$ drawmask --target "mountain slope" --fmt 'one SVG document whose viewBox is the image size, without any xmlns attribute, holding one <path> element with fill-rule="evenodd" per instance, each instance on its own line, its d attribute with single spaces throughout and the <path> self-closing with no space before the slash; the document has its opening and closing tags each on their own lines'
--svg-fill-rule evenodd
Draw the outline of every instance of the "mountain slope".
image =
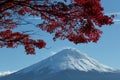
<svg viewBox="0 0 120 80">
<path fill-rule="evenodd" d="M 70 69 L 83 71 L 87 71 L 94 70 L 102 72 L 110 72 L 114 71 L 114 69 L 110 67 L 104 65 L 95 60 L 87 55 L 80 52 L 74 49 L 65 49 L 61 51 L 57 53 L 57 54 L 50 57 L 32 66 L 28 67 L 28 68 L 23 70 L 23 72 L 28 72 L 32 70 L 35 72 L 38 71 L 43 68 L 48 67 L 54 72 L 56 72 L 62 70 Z"/>
<path fill-rule="evenodd" d="M 115 69 L 112 68 L 102 64 L 85 54 L 82 53 L 74 49 L 65 49 L 46 59 L 31 66 L 17 72 L 13 74 L 0 78 L 0 80 L 81 80 L 79 79 L 90 80 L 120 80 L 120 73 L 117 73 Z"/>
</svg>

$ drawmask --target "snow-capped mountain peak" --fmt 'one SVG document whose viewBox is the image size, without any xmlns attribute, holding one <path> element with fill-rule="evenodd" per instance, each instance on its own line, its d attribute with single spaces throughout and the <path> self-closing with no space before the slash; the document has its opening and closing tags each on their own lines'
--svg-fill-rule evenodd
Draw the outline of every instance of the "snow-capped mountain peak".
<svg viewBox="0 0 120 80">
<path fill-rule="evenodd" d="M 95 71 L 104 72 L 111 72 L 116 70 L 112 68 L 102 64 L 90 57 L 86 54 L 82 53 L 79 51 L 75 49 L 71 49 L 71 48 L 69 49 L 65 49 L 48 58 L 40 62 L 38 62 L 38 63 L 24 69 L 19 72 L 23 72 L 26 73 L 31 71 L 35 72 L 35 73 L 44 69 L 47 69 L 51 71 L 49 72 L 58 72 L 64 70 L 73 70 L 86 71 L 84 72 L 95 70 Z"/>
<path fill-rule="evenodd" d="M 75 80 L 73 79 L 78 80 L 120 80 L 120 71 L 109 67 L 104 65 L 100 63 L 94 59 L 88 56 L 88 55 L 81 52 L 75 49 L 71 49 L 65 49 L 46 59 L 33 65 L 23 69 L 19 71 L 12 74 L 6 76 L 0 77 L 0 80 Z"/>
</svg>

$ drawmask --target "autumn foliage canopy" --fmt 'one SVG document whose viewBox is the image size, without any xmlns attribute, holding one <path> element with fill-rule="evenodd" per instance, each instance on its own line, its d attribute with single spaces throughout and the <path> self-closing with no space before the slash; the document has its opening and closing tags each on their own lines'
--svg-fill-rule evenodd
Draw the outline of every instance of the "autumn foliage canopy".
<svg viewBox="0 0 120 80">
<path fill-rule="evenodd" d="M 45 48 L 46 44 L 47 43 L 43 41 L 45 40 L 39 39 L 40 40 L 31 39 L 29 34 L 20 32 L 21 31 L 14 32 L 13 29 L 17 28 L 21 25 L 22 19 L 25 16 L 36 16 L 41 17 L 42 23 L 38 24 L 37 25 L 37 29 L 38 27 L 42 30 L 47 32 L 51 34 L 54 34 L 53 39 L 54 40 L 56 40 L 58 38 L 62 40 L 67 39 L 70 41 L 76 43 L 74 44 L 93 42 L 97 42 L 99 39 L 102 32 L 100 29 L 103 25 L 109 25 L 113 24 L 113 20 L 114 16 L 113 15 L 111 16 L 104 15 L 103 10 L 104 10 L 100 3 L 100 0 L 63 0 L 62 2 L 58 1 L 46 0 L 0 0 L 0 47 L 14 48 L 18 46 L 19 45 L 23 45 L 27 54 L 34 54 L 35 52 L 35 48 L 40 48 L 38 49 Z"/>
</svg>

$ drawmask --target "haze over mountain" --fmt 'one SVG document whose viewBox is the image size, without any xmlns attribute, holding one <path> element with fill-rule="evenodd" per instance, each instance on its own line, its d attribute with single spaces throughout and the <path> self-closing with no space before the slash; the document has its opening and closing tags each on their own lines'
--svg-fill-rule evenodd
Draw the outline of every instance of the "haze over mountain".
<svg viewBox="0 0 120 80">
<path fill-rule="evenodd" d="M 0 80 L 120 80 L 120 74 L 117 70 L 107 66 L 100 63 L 94 59 L 90 57 L 86 54 L 82 53 L 79 51 L 75 49 L 71 49 L 65 49 L 50 57 L 44 60 L 26 68 L 14 73 L 0 78 Z"/>
</svg>

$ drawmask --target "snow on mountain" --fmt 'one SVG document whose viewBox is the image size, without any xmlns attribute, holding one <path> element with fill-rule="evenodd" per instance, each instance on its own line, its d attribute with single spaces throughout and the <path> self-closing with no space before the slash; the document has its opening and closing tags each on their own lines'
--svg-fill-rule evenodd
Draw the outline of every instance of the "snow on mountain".
<svg viewBox="0 0 120 80">
<path fill-rule="evenodd" d="M 3 71 L 5 72 L 0 72 L 0 76 L 5 76 L 13 73 L 17 71 Z"/>
<path fill-rule="evenodd" d="M 0 77 L 0 80 L 120 80 L 120 72 L 112 68 L 107 66 L 100 63 L 94 59 L 88 56 L 88 55 L 81 52 L 75 49 L 71 49 L 71 48 L 69 49 L 65 49 L 46 59 L 33 65 L 23 69 L 19 71 L 9 75 L 2 77 Z"/>
<path fill-rule="evenodd" d="M 65 49 L 52 56 L 40 62 L 38 62 L 38 63 L 24 69 L 19 72 L 23 72 L 26 73 L 30 71 L 37 72 L 44 68 L 48 68 L 52 71 L 50 72 L 58 72 L 62 70 L 72 69 L 73 70 L 85 71 L 85 72 L 93 70 L 101 72 L 111 72 L 116 70 L 112 68 L 102 64 L 90 57 L 86 54 L 85 53 L 81 53 L 81 52 L 75 49 Z"/>
</svg>

